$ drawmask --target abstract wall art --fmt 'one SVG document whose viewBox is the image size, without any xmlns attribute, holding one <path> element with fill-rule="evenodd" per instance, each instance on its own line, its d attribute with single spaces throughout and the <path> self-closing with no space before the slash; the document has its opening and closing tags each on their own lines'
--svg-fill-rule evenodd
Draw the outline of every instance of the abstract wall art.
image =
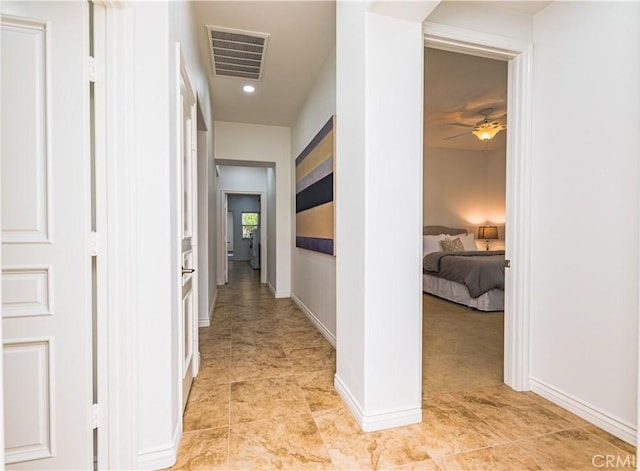
<svg viewBox="0 0 640 471">
<path fill-rule="evenodd" d="M 334 190 L 335 151 L 334 141 L 335 117 L 333 115 L 295 160 L 296 178 L 296 247 L 331 255 L 335 255 Z"/>
</svg>

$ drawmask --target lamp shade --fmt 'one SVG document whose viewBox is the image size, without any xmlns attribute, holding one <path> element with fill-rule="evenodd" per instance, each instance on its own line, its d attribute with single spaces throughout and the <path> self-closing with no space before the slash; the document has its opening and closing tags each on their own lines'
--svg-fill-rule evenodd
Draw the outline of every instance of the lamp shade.
<svg viewBox="0 0 640 471">
<path fill-rule="evenodd" d="M 488 226 L 480 226 L 478 230 L 478 239 L 482 239 L 486 240 L 493 239 L 498 239 L 498 230 L 497 226 L 492 226 L 486 225 Z"/>
</svg>

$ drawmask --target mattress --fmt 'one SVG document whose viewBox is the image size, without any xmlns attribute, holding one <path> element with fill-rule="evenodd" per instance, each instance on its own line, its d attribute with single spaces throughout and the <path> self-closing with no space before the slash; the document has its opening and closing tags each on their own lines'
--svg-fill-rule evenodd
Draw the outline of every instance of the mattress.
<svg viewBox="0 0 640 471">
<path fill-rule="evenodd" d="M 476 298 L 472 298 L 469 293 L 468 288 L 463 284 L 427 274 L 423 274 L 423 292 L 431 294 L 453 302 L 467 306 L 478 310 L 487 312 L 504 310 L 504 291 L 500 289 L 493 289 Z"/>
</svg>

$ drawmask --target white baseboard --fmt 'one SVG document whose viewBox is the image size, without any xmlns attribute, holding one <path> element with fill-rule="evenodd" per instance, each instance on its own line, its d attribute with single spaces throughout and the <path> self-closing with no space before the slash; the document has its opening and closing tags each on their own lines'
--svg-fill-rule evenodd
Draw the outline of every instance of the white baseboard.
<svg viewBox="0 0 640 471">
<path fill-rule="evenodd" d="M 635 446 L 636 445 L 637 429 L 632 425 L 601 410 L 567 393 L 561 391 L 541 381 L 534 378 L 530 378 L 530 382 L 531 390 L 541 396 L 557 405 L 566 409 L 589 422 L 605 430 L 615 436 Z"/>
<path fill-rule="evenodd" d="M 216 289 L 213 300 L 212 301 L 209 309 L 208 318 L 206 319 L 198 319 L 198 327 L 209 327 L 213 315 L 213 311 L 216 303 L 218 294 L 218 290 Z"/>
<path fill-rule="evenodd" d="M 337 374 L 334 377 L 334 383 L 336 390 L 348 407 L 363 431 L 369 432 L 387 429 L 419 423 L 422 421 L 422 408 L 388 410 L 373 414 L 366 415 L 358 402 Z"/>
<path fill-rule="evenodd" d="M 305 314 L 313 324 L 317 327 L 320 332 L 329 342 L 336 349 L 336 338 L 334 334 L 324 326 L 324 325 L 306 305 L 293 293 L 291 293 L 291 298 Z"/>
<path fill-rule="evenodd" d="M 267 285 L 270 290 L 276 299 L 277 298 L 288 298 L 292 295 L 291 294 L 290 292 L 281 291 L 281 292 L 276 291 L 276 290 L 271 283 L 272 282 L 267 281 Z"/>
<path fill-rule="evenodd" d="M 138 453 L 138 469 L 147 470 L 153 470 L 170 468 L 176 463 L 179 444 L 182 434 L 182 420 L 179 420 L 175 429 L 172 443 L 158 447 L 144 450 Z"/>
</svg>

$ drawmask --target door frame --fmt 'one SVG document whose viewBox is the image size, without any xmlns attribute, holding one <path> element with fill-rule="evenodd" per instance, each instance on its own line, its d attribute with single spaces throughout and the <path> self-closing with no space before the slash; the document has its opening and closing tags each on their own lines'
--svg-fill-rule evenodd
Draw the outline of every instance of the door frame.
<svg viewBox="0 0 640 471">
<path fill-rule="evenodd" d="M 97 341 L 98 345 L 97 381 L 98 397 L 98 469 L 134 469 L 138 467 L 137 402 L 137 276 L 134 262 L 137 253 L 136 228 L 138 202 L 136 189 L 135 142 L 132 124 L 134 120 L 133 95 L 134 64 L 132 43 L 134 45 L 133 14 L 126 0 L 93 0 L 94 10 L 101 18 L 94 23 L 94 31 L 102 36 L 102 41 L 95 41 L 94 60 L 97 81 L 102 91 L 95 101 L 96 125 L 96 191 L 97 220 L 103 223 L 96 239 L 96 252 L 102 257 L 104 269 L 97 273 L 97 290 L 103 294 L 98 309 Z"/>
<path fill-rule="evenodd" d="M 174 274 L 176 285 L 177 300 L 176 313 L 179 317 L 178 324 L 178 364 L 180 371 L 178 379 L 177 411 L 183 411 L 183 396 L 184 358 L 183 351 L 187 348 L 184 344 L 183 315 L 183 276 L 181 270 L 183 266 L 183 245 L 184 229 L 182 192 L 184 179 L 182 162 L 183 156 L 183 141 L 179 137 L 183 132 L 183 104 L 181 99 L 184 94 L 190 101 L 189 107 L 191 112 L 191 161 L 190 165 L 191 177 L 191 242 L 192 261 L 197 269 L 198 265 L 198 178 L 197 171 L 198 167 L 197 144 L 197 107 L 198 99 L 189 76 L 180 43 L 175 42 L 175 79 L 176 107 L 174 111 L 176 115 L 176 146 L 174 150 L 175 202 L 177 211 L 176 218 L 176 225 L 174 234 L 177 242 L 175 258 L 176 270 Z M 192 349 L 191 369 L 194 379 L 199 371 L 198 303 L 199 289 L 199 274 L 197 270 L 192 274 L 192 314 L 191 325 L 193 330 L 191 339 Z M 184 83 L 185 92 L 181 91 Z"/>
<path fill-rule="evenodd" d="M 228 195 L 251 195 L 260 197 L 260 242 L 261 246 L 260 261 L 260 280 L 261 284 L 266 284 L 267 280 L 267 234 L 266 229 L 267 208 L 266 193 L 261 191 L 220 189 L 220 201 L 218 213 L 218 218 L 220 230 L 218 240 L 218 250 L 223 258 L 220 260 L 226 260 L 227 252 L 225 240 L 226 240 L 227 218 L 228 207 L 225 209 L 224 201 L 227 201 Z M 224 263 L 225 268 L 224 279 L 228 281 L 228 264 Z"/>
<path fill-rule="evenodd" d="M 526 42 L 451 26 L 425 21 L 423 25 L 425 47 L 508 61 L 508 73 L 506 175 L 506 221 L 505 228 L 506 258 L 511 261 L 511 267 L 506 271 L 505 284 L 504 361 L 504 383 L 520 392 L 530 390 L 529 373 L 530 360 L 529 349 L 530 343 L 531 267 L 530 241 L 532 184 L 531 179 L 531 163 L 532 159 L 531 144 L 532 127 L 530 111 L 532 106 L 532 44 Z"/>
</svg>

